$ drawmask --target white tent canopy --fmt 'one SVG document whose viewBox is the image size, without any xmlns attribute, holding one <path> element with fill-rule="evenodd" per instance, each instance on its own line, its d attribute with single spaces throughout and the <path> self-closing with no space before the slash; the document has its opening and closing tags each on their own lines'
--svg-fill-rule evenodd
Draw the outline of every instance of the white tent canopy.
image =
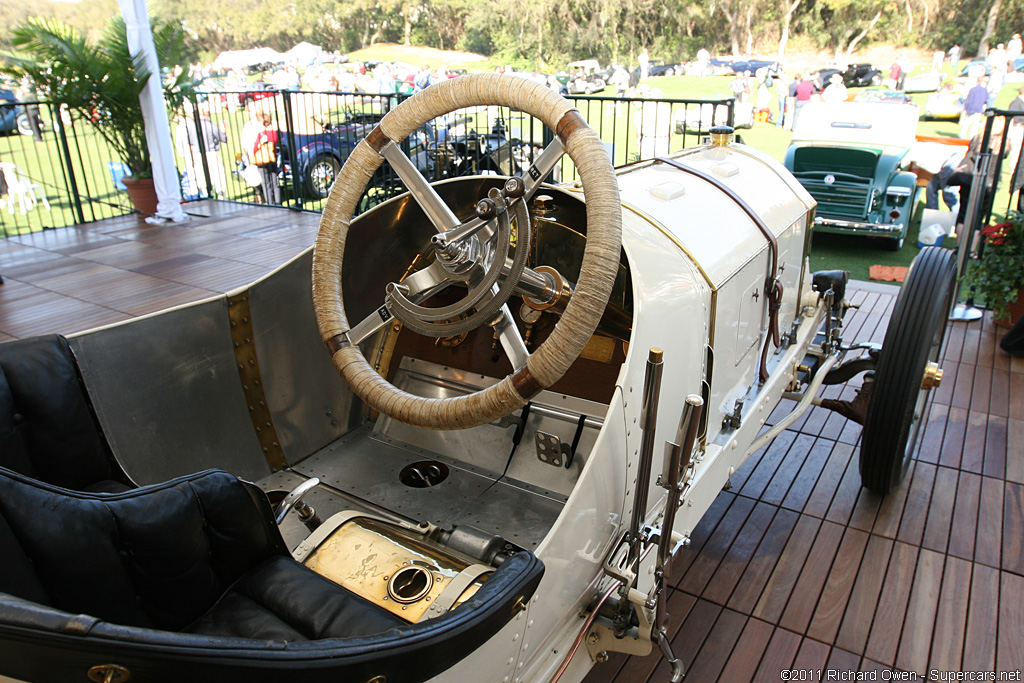
<svg viewBox="0 0 1024 683">
<path fill-rule="evenodd" d="M 180 185 L 172 145 L 172 139 L 162 87 L 160 66 L 156 54 L 146 0 L 119 0 L 119 5 L 126 24 L 128 48 L 132 54 L 144 53 L 148 70 L 152 74 L 140 97 L 145 127 L 146 139 L 152 161 L 154 186 L 158 197 L 157 215 L 158 219 L 169 219 L 177 222 L 188 219 L 181 207 Z"/>
<path fill-rule="evenodd" d="M 232 69 L 239 69 L 254 65 L 267 63 L 276 64 L 285 61 L 286 56 L 270 48 L 262 48 L 226 51 L 219 54 L 213 63 L 213 68 L 218 71 Z"/>
<path fill-rule="evenodd" d="M 285 53 L 284 57 L 290 62 L 299 65 L 307 65 L 312 63 L 318 59 L 323 51 L 322 47 L 304 41 L 299 43 Z"/>
</svg>

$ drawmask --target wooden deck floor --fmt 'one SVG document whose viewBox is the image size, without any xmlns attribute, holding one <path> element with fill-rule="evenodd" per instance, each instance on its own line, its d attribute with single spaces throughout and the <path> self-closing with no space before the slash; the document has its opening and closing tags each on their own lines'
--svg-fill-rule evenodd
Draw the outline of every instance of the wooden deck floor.
<svg viewBox="0 0 1024 683">
<path fill-rule="evenodd" d="M 782 670 L 834 670 L 845 678 L 814 674 L 810 680 L 852 680 L 856 671 L 1016 671 L 1024 666 L 1024 359 L 1012 359 L 999 349 L 997 328 L 986 322 L 951 325 L 943 355 L 944 380 L 931 405 L 918 458 L 907 481 L 884 501 L 860 489 L 857 468 L 859 427 L 816 407 L 751 460 L 732 478 L 732 489 L 719 495 L 678 564 L 669 601 L 674 649 L 687 666 L 687 683 L 779 681 Z M 180 225 L 150 226 L 129 217 L 0 241 L 0 340 L 53 332 L 67 334 L 231 290 L 268 272 L 313 242 L 318 216 L 257 207 L 207 203 L 190 205 L 190 211 L 208 216 Z M 853 283 L 851 297 L 862 306 L 848 318 L 847 340 L 882 340 L 896 288 Z M 586 683 L 668 682 L 668 666 L 658 657 L 614 656 L 594 668 Z"/>
<path fill-rule="evenodd" d="M 289 260 L 314 242 L 319 215 L 266 207 L 218 202 L 199 202 L 186 205 L 194 220 L 178 224 L 150 225 L 132 215 L 71 227 L 0 239 L 0 275 L 5 279 L 0 289 L 0 341 L 53 332 L 68 334 L 210 297 L 243 286 Z"/>
</svg>

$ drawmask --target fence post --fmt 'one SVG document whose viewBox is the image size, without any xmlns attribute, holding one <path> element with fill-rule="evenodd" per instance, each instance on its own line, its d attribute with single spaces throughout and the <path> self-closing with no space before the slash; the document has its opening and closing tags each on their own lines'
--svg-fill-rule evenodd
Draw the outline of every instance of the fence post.
<svg viewBox="0 0 1024 683">
<path fill-rule="evenodd" d="M 284 108 L 286 132 L 290 157 L 293 198 L 296 204 L 295 208 L 301 209 L 303 205 L 302 183 L 298 159 L 298 150 L 295 143 L 294 130 L 294 119 L 291 98 L 291 91 L 283 90 L 282 95 Z"/>
<path fill-rule="evenodd" d="M 85 224 L 84 214 L 78 190 L 77 183 L 73 167 L 65 128 L 59 106 L 56 110 L 56 116 L 54 116 L 54 107 L 51 102 L 50 107 L 51 120 L 55 122 L 55 127 L 59 133 L 63 164 L 65 168 L 65 177 L 69 192 L 73 201 L 77 224 Z"/>
<path fill-rule="evenodd" d="M 195 128 L 196 137 L 205 183 L 207 198 L 212 198 L 213 194 L 213 189 L 206 154 L 205 142 L 197 99 L 194 93 L 191 100 L 193 111 L 193 121 Z M 193 157 L 191 167 L 195 170 L 195 160 Z M 192 153 L 190 148 L 190 154 Z"/>
</svg>

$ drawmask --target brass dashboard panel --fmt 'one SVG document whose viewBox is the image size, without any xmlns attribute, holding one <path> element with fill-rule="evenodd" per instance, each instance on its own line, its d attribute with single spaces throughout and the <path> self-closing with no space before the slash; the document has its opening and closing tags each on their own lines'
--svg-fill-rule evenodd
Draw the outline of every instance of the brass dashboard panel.
<svg viewBox="0 0 1024 683">
<path fill-rule="evenodd" d="M 382 520 L 340 512 L 327 521 L 295 551 L 296 559 L 323 576 L 411 623 L 440 616 L 473 596 L 494 568 L 476 563 L 473 559 L 436 545 L 410 531 Z"/>
</svg>

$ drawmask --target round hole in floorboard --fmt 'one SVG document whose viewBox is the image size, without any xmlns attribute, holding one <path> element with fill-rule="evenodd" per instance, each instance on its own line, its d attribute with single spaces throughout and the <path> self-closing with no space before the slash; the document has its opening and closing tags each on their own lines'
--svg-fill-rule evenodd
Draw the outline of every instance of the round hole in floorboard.
<svg viewBox="0 0 1024 683">
<path fill-rule="evenodd" d="M 444 464 L 437 461 L 420 461 L 407 465 L 400 473 L 399 479 L 404 485 L 415 488 L 427 488 L 438 485 L 448 477 L 450 469 Z"/>
</svg>

